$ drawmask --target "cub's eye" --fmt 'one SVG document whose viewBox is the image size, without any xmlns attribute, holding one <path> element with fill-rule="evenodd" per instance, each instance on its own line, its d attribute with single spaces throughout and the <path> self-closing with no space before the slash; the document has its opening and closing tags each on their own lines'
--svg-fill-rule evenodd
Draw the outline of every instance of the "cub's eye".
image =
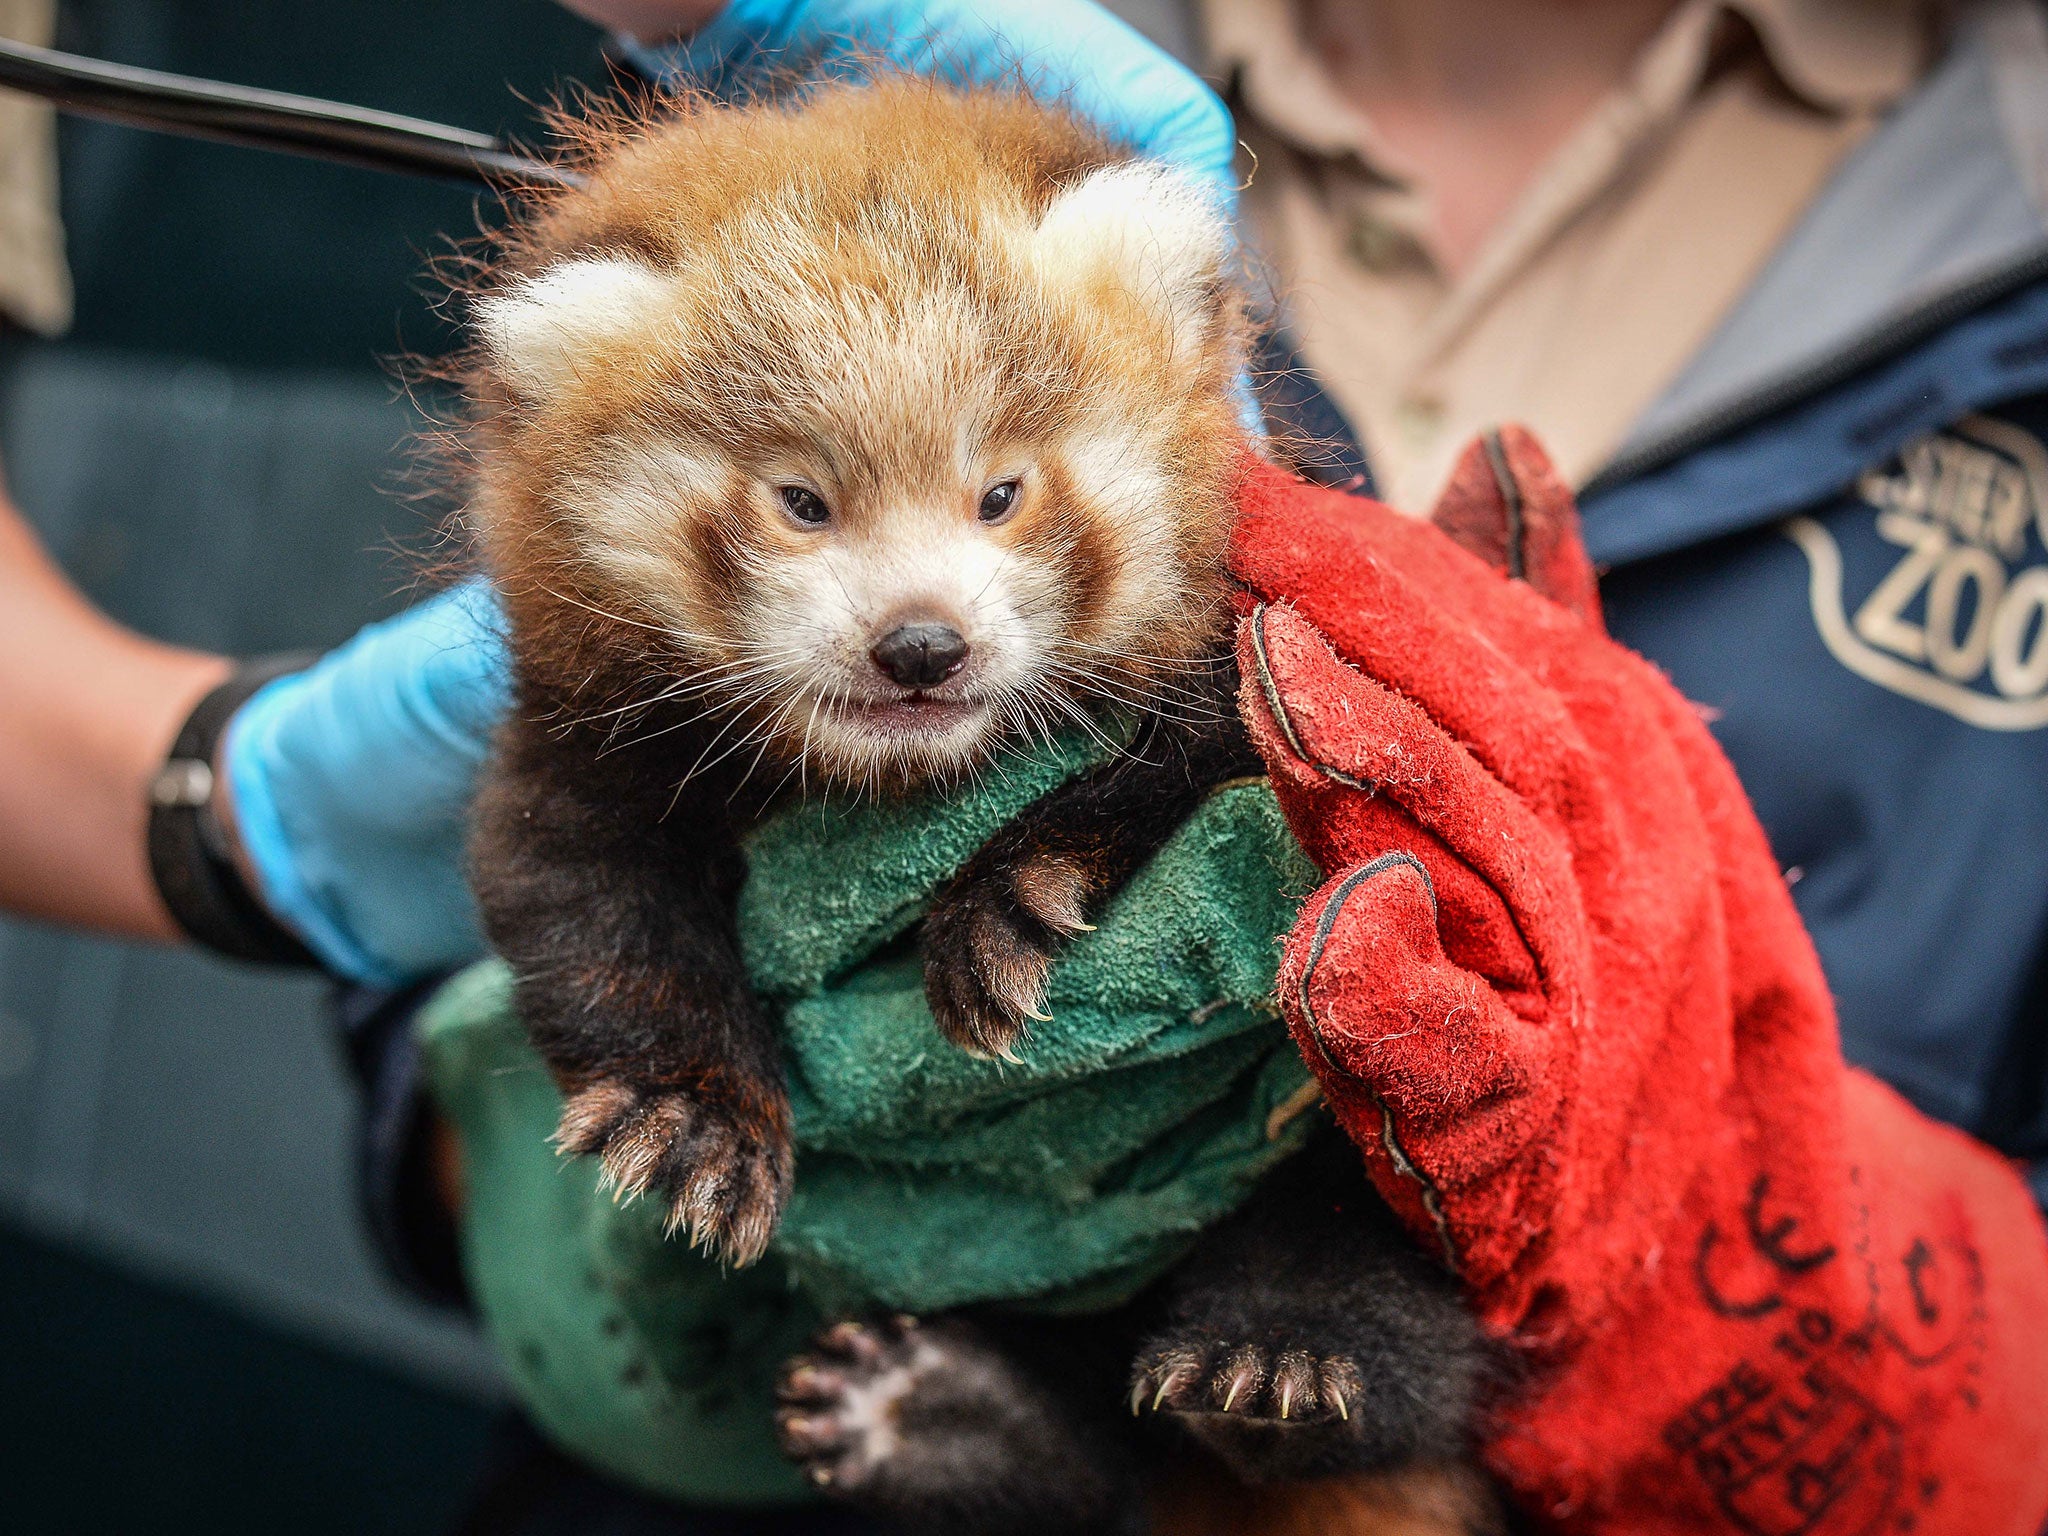
<svg viewBox="0 0 2048 1536">
<path fill-rule="evenodd" d="M 786 511 L 797 521 L 808 526 L 818 526 L 829 522 L 830 513 L 825 501 L 815 492 L 802 485 L 785 485 L 778 488 L 779 497 Z"/>
<path fill-rule="evenodd" d="M 983 523 L 996 524 L 1006 520 L 1016 508 L 1020 494 L 1019 481 L 1009 480 L 993 485 L 983 494 L 978 509 L 978 516 Z"/>
</svg>

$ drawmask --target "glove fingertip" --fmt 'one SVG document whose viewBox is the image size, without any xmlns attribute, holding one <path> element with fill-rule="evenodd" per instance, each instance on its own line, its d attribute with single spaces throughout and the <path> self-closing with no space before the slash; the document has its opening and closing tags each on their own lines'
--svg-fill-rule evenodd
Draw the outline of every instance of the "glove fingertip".
<svg viewBox="0 0 2048 1536">
<path fill-rule="evenodd" d="M 1236 174 L 1238 136 L 1234 119 L 1225 102 L 1204 84 L 1190 75 L 1192 89 L 1170 121 L 1164 137 L 1174 152 L 1168 157 L 1212 185 L 1228 210 L 1235 206 L 1239 189 Z"/>
<path fill-rule="evenodd" d="M 1351 719 L 1378 712 L 1366 697 L 1372 685 L 1337 653 L 1319 629 L 1286 603 L 1260 602 L 1240 621 L 1238 647 L 1243 686 L 1242 711 L 1258 745 L 1275 769 L 1293 778 L 1370 790 L 1373 784 L 1331 762 L 1313 740 L 1319 719 L 1332 711 Z"/>
<path fill-rule="evenodd" d="M 615 36 L 622 51 L 643 74 L 662 85 L 715 90 L 731 83 L 730 74 L 750 64 L 755 53 L 776 51 L 790 43 L 796 6 L 789 0 L 728 0 L 711 19 L 685 37 L 663 42 L 649 42 L 624 32 Z"/>
<path fill-rule="evenodd" d="M 420 712 L 440 724 L 436 735 L 480 745 L 511 704 L 510 669 L 503 614 L 494 589 L 480 579 L 463 583 L 418 605 L 383 625 L 384 633 L 397 645 L 417 644 L 417 667 L 408 675 L 404 667 L 394 668 L 398 680 L 416 689 Z"/>
</svg>

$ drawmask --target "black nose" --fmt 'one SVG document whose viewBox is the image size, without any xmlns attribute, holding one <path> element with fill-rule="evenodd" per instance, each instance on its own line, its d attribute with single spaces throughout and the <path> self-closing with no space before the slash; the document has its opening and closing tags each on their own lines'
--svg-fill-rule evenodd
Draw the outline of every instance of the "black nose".
<svg viewBox="0 0 2048 1536">
<path fill-rule="evenodd" d="M 943 623 L 919 622 L 899 626 L 876 643 L 869 653 L 875 664 L 897 684 L 910 688 L 927 688 L 937 685 L 958 670 L 968 656 L 969 646 L 958 631 Z"/>
</svg>

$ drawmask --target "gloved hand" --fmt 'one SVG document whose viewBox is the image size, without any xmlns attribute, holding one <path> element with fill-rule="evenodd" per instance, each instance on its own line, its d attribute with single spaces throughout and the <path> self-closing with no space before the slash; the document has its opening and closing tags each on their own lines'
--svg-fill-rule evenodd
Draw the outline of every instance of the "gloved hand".
<svg viewBox="0 0 2048 1536">
<path fill-rule="evenodd" d="M 266 903 L 335 971 L 356 981 L 389 984 L 475 958 L 484 948 L 463 870 L 463 840 L 473 780 L 510 695 L 495 597 L 482 582 L 470 582 L 366 630 L 309 669 L 274 682 L 249 699 L 230 724 L 223 746 L 237 829 Z"/>
<path fill-rule="evenodd" d="M 1044 99 L 1060 101 L 1135 152 L 1173 163 L 1211 187 L 1225 210 L 1235 206 L 1235 130 L 1225 105 L 1196 76 L 1124 22 L 1089 0 L 736 0 L 686 42 L 660 46 L 627 45 L 638 63 L 655 77 L 715 90 L 743 84 L 750 72 L 811 68 L 878 56 L 914 72 L 974 84 L 1017 79 Z"/>
<path fill-rule="evenodd" d="M 2048 1248 L 2028 1189 L 2007 1162 L 1843 1064 L 1821 968 L 1735 775 L 1694 712 L 1657 670 L 1605 637 L 1566 496 L 1525 435 L 1509 433 L 1462 466 L 1455 497 L 1461 534 L 1559 595 L 1508 579 L 1430 526 L 1257 466 L 1248 471 L 1232 564 L 1251 591 L 1240 636 L 1246 713 L 1292 827 L 1327 877 L 1289 935 L 1277 990 L 1297 1040 L 1387 1200 L 1464 1281 L 1480 1321 L 1519 1358 L 1487 1435 L 1486 1458 L 1530 1512 L 1570 1533 L 2039 1536 L 2048 1502 Z M 1475 535 L 1490 504 L 1498 538 Z"/>
</svg>

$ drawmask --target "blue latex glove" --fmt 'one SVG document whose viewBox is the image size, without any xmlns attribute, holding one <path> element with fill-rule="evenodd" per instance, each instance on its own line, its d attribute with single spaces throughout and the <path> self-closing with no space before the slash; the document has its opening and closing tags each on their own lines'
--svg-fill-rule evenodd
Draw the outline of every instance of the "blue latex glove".
<svg viewBox="0 0 2048 1536">
<path fill-rule="evenodd" d="M 366 629 L 307 671 L 280 679 L 261 690 L 236 714 L 223 750 L 239 832 L 267 904 L 335 971 L 354 980 L 390 984 L 474 958 L 483 950 L 474 904 L 465 883 L 463 848 L 467 810 L 491 730 L 508 705 L 509 681 L 495 596 L 477 580 Z"/>
<path fill-rule="evenodd" d="M 498 611 L 490 590 L 475 582 L 365 631 L 309 671 L 269 685 L 238 712 L 224 747 L 238 825 L 265 901 L 333 970 L 354 980 L 390 984 L 472 959 L 484 948 L 463 866 L 463 835 L 475 774 L 510 695 Z M 1225 209 L 1235 207 L 1234 128 L 1225 106 L 1195 76 L 1123 22 L 1086 0 L 738 0 L 688 43 L 660 48 L 629 46 L 656 77 L 716 90 L 741 82 L 750 68 L 824 65 L 878 54 L 908 68 L 976 82 L 1020 78 L 1045 98 L 1061 100 L 1136 152 L 1172 162 L 1211 186 Z"/>
<path fill-rule="evenodd" d="M 686 42 L 656 47 L 627 42 L 635 61 L 657 78 L 721 92 L 743 84 L 752 71 L 826 66 L 861 56 L 880 57 L 914 71 L 978 84 L 1018 79 L 1042 99 L 1061 102 L 1139 154 L 1171 162 L 1211 186 L 1226 211 L 1236 207 L 1235 130 L 1226 106 L 1195 75 L 1124 22 L 1088 0 L 734 0 L 710 23 Z"/>
</svg>

